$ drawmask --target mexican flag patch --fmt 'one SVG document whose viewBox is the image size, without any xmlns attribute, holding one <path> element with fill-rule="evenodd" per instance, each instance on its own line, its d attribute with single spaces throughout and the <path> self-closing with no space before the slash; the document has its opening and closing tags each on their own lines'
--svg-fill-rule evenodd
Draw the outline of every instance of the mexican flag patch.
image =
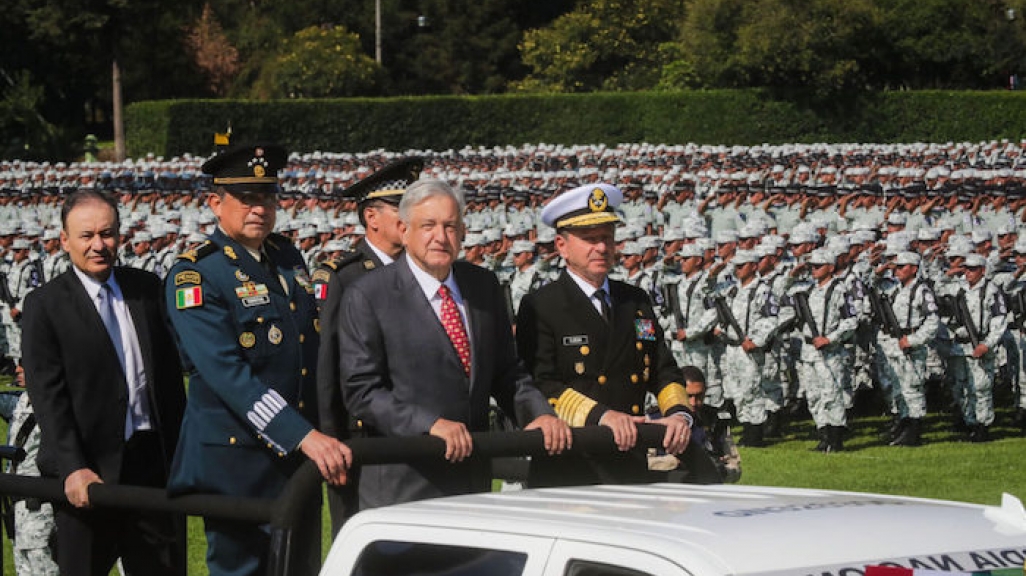
<svg viewBox="0 0 1026 576">
<path fill-rule="evenodd" d="M 181 288 L 176 291 L 176 308 L 180 310 L 200 306 L 203 304 L 202 293 L 202 289 L 199 285 L 194 287 L 186 288 Z"/>
</svg>

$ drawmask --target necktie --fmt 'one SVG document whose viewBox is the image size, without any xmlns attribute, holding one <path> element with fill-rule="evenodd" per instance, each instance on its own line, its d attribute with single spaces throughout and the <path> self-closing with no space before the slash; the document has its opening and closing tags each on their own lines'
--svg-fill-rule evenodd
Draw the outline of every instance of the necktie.
<svg viewBox="0 0 1026 576">
<path fill-rule="evenodd" d="M 601 308 L 601 315 L 606 322 L 609 322 L 611 314 L 609 302 L 608 303 L 606 292 L 604 289 L 599 289 L 594 292 L 594 297 L 599 301 Z"/>
<path fill-rule="evenodd" d="M 447 286 L 443 285 L 439 289 L 438 293 L 441 299 L 441 319 L 443 326 L 459 357 L 463 366 L 465 375 L 470 376 L 470 348 L 469 339 L 458 308 Z"/>
<path fill-rule="evenodd" d="M 114 295 L 111 287 L 108 283 L 104 283 L 99 294 L 100 298 L 100 305 L 99 310 L 102 322 L 103 322 L 118 355 L 119 361 L 124 371 L 125 368 L 125 353 L 121 335 L 120 325 L 114 310 L 113 303 Z"/>
</svg>

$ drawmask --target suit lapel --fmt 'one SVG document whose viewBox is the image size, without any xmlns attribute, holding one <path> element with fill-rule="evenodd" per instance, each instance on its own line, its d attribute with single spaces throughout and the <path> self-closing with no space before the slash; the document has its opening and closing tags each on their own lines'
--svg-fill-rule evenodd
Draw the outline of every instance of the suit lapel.
<svg viewBox="0 0 1026 576">
<path fill-rule="evenodd" d="M 457 366 L 461 366 L 461 362 L 455 348 L 433 308 L 416 278 L 415 278 L 407 260 L 404 256 L 392 264 L 397 267 L 397 300 L 405 300 L 410 304 L 408 309 L 411 310 L 410 326 L 423 327 L 429 326 L 436 333 L 435 337 L 445 344 L 441 349 L 445 349 Z M 471 364 L 473 370 L 473 357 L 474 345 L 472 340 L 471 347 Z"/>
</svg>

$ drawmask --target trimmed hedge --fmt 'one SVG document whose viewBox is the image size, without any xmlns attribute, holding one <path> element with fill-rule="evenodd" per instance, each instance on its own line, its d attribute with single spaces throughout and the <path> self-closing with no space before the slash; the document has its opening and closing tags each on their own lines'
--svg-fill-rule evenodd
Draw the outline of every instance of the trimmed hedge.
<svg viewBox="0 0 1026 576">
<path fill-rule="evenodd" d="M 777 98 L 762 90 L 715 90 L 711 91 L 476 96 L 466 97 L 444 96 L 377 99 L 363 98 L 258 102 L 252 101 L 206 100 L 149 101 L 131 104 L 126 111 L 128 153 L 134 158 L 150 152 L 166 156 L 189 153 L 205 155 L 212 150 L 212 134 L 231 125 L 236 141 L 272 140 L 300 153 L 316 150 L 345 151 L 435 149 L 538 143 L 584 144 L 634 142 L 744 145 L 797 142 L 847 142 L 980 141 L 1005 138 L 1018 140 L 1026 134 L 1026 93 L 1003 91 L 981 92 L 886 92 L 837 101 L 811 103 Z"/>
</svg>

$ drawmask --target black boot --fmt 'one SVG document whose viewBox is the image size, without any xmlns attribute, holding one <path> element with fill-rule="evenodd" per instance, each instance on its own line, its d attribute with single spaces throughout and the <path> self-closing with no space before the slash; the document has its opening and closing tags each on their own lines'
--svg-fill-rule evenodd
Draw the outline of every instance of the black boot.
<svg viewBox="0 0 1026 576">
<path fill-rule="evenodd" d="M 845 430 L 845 426 L 829 426 L 827 429 L 828 447 L 827 452 L 839 452 L 844 450 L 843 441 Z"/>
<path fill-rule="evenodd" d="M 988 427 L 982 424 L 976 424 L 971 427 L 969 438 L 970 442 L 978 443 L 987 442 L 990 440 Z"/>
<path fill-rule="evenodd" d="M 811 449 L 811 451 L 822 452 L 828 451 L 829 445 L 828 433 L 829 427 L 820 427 L 816 429 L 818 435 L 819 441 L 817 445 Z"/>
<path fill-rule="evenodd" d="M 906 420 L 898 417 L 897 415 L 892 415 L 891 423 L 888 427 L 885 437 L 887 442 L 892 442 L 900 435 L 904 427 Z"/>
<path fill-rule="evenodd" d="M 907 418 L 903 424 L 901 433 L 889 444 L 892 446 L 917 446 L 921 445 L 921 419 Z"/>
<path fill-rule="evenodd" d="M 781 411 L 768 412 L 766 424 L 765 425 L 765 437 L 770 438 L 777 438 L 781 437 Z"/>
<path fill-rule="evenodd" d="M 764 424 L 753 424 L 745 423 L 743 427 L 743 435 L 739 443 L 741 446 L 750 447 L 761 447 L 765 446 L 764 433 Z"/>
</svg>

